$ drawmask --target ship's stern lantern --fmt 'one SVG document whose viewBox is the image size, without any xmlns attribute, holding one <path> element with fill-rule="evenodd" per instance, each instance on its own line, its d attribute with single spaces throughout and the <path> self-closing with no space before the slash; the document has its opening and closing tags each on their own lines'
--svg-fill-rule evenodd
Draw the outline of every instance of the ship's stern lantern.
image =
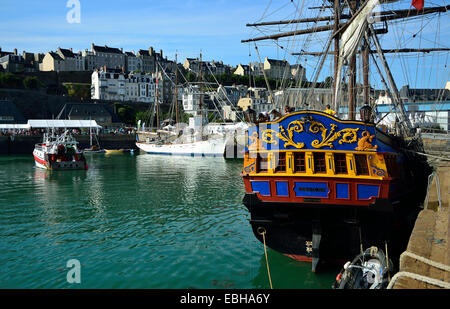
<svg viewBox="0 0 450 309">
<path fill-rule="evenodd" d="M 372 122 L 372 108 L 367 104 L 360 108 L 360 115 L 361 121 L 363 121 L 367 123 L 370 122 Z"/>
</svg>

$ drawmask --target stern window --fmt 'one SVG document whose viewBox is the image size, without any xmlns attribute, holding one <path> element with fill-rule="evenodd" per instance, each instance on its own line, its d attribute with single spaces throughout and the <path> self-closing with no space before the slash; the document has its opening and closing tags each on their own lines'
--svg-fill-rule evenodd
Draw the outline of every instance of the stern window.
<svg viewBox="0 0 450 309">
<path fill-rule="evenodd" d="M 275 161 L 276 164 L 277 162 L 277 164 L 275 168 L 275 172 L 286 172 L 286 153 L 282 152 L 284 153 L 280 153 L 276 154 L 275 153 L 274 160 L 276 160 L 276 158 L 278 158 L 278 162 Z"/>
<path fill-rule="evenodd" d="M 261 156 L 259 152 L 257 155 L 257 172 L 267 172 L 268 170 L 268 158 L 266 153 L 265 156 Z"/>
<path fill-rule="evenodd" d="M 305 155 L 305 153 L 303 152 L 294 152 L 294 171 L 295 173 L 302 172 L 306 172 Z"/>
<path fill-rule="evenodd" d="M 313 154 L 314 164 L 314 172 L 317 173 L 326 173 L 326 172 L 325 153 L 321 152 L 319 152 Z"/>
<path fill-rule="evenodd" d="M 369 173 L 367 161 L 367 156 L 362 154 L 355 154 L 354 157 L 355 155 L 356 174 L 359 175 L 369 175 Z"/>
<path fill-rule="evenodd" d="M 336 153 L 334 154 L 335 172 L 337 174 L 346 174 L 348 173 L 347 170 L 346 158 L 346 154 L 342 153 Z"/>
</svg>

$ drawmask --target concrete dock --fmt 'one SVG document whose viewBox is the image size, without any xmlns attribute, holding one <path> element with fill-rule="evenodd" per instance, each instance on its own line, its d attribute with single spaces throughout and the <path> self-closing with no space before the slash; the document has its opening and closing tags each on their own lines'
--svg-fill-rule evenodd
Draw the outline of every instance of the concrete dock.
<svg viewBox="0 0 450 309">
<path fill-rule="evenodd" d="M 392 279 L 388 288 L 399 289 L 423 289 L 450 288 L 450 253 L 449 248 L 450 214 L 449 210 L 450 176 L 450 161 L 442 161 L 437 164 L 436 174 L 440 180 L 435 176 L 429 190 L 427 207 L 420 212 L 410 238 L 407 249 L 401 256 L 400 260 L 399 271 Z M 439 184 L 441 199 L 441 205 L 439 206 L 438 190 L 435 183 Z"/>
</svg>

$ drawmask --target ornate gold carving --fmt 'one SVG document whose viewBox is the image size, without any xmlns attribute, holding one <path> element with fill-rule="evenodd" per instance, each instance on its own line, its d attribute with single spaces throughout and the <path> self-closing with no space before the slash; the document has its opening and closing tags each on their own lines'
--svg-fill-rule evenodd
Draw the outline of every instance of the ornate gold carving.
<svg viewBox="0 0 450 309">
<path fill-rule="evenodd" d="M 262 141 L 268 144 L 272 144 L 276 145 L 279 143 L 276 138 L 283 140 L 285 142 L 284 147 L 291 146 L 299 149 L 304 147 L 305 144 L 301 142 L 297 143 L 293 141 L 294 132 L 299 133 L 303 131 L 304 129 L 303 125 L 304 123 L 300 121 L 294 121 L 288 124 L 287 130 L 283 126 L 279 126 L 279 131 L 271 129 L 262 130 L 260 142 Z M 252 141 L 252 145 L 258 140 L 258 136 L 255 131 L 250 139 Z M 252 150 L 253 148 L 248 147 Z"/>
<path fill-rule="evenodd" d="M 271 129 L 267 129 L 263 131 L 262 130 L 261 139 L 261 140 L 267 143 L 268 144 L 273 144 L 277 145 L 278 143 L 278 142 L 275 138 L 276 135 L 277 137 L 279 133 L 276 131 Z"/>
<path fill-rule="evenodd" d="M 257 131 L 254 131 L 250 137 L 249 135 L 249 140 L 250 142 L 248 148 L 250 150 L 258 150 L 260 148 L 261 144 L 260 139 L 259 141 L 259 136 Z"/>
<path fill-rule="evenodd" d="M 355 149 L 355 150 L 362 151 L 374 149 L 378 149 L 378 145 L 372 145 L 371 143 L 375 135 L 369 135 L 371 134 L 367 131 L 363 131 L 362 133 L 362 137 L 358 140 L 358 145 Z"/>
<path fill-rule="evenodd" d="M 284 126 L 280 126 L 280 131 L 277 135 L 279 139 L 285 141 L 284 147 L 291 146 L 295 147 L 295 148 L 299 149 L 303 148 L 305 144 L 300 142 L 296 144 L 293 140 L 293 136 L 294 132 L 298 133 L 303 132 L 304 128 L 303 126 L 304 122 L 300 121 L 294 121 L 288 124 L 287 130 L 282 127 Z"/>
<path fill-rule="evenodd" d="M 332 143 L 338 139 L 341 138 L 338 142 L 339 144 L 356 142 L 357 138 L 357 132 L 360 128 L 349 128 L 343 129 L 337 132 L 335 132 L 337 125 L 332 123 L 330 126 L 331 128 L 329 133 L 327 134 L 328 129 L 321 123 L 314 121 L 312 121 L 310 126 L 309 131 L 315 134 L 319 133 L 321 130 L 322 141 L 315 140 L 310 144 L 315 148 L 320 148 L 328 146 L 328 147 L 332 148 L 334 147 Z"/>
</svg>

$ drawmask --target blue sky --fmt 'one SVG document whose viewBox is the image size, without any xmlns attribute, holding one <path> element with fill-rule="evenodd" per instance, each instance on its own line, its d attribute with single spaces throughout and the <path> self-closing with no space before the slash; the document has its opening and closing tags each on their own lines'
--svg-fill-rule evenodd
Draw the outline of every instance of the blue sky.
<svg viewBox="0 0 450 309">
<path fill-rule="evenodd" d="M 306 17 L 318 14 L 325 16 L 331 12 L 311 9 L 309 7 L 321 5 L 322 0 L 295 1 L 283 0 L 165 0 L 158 1 L 148 0 L 121 1 L 91 0 L 79 0 L 81 5 L 81 23 L 67 23 L 66 16 L 70 9 L 66 7 L 68 0 L 0 0 L 0 48 L 9 51 L 16 48 L 20 51 L 43 52 L 56 50 L 58 46 L 66 48 L 72 47 L 75 51 L 89 49 L 91 43 L 122 48 L 126 51 L 145 49 L 151 46 L 158 50 L 162 49 L 164 54 L 172 60 L 178 52 L 178 61 L 182 62 L 187 57 L 197 57 L 201 49 L 204 59 L 222 61 L 227 64 L 234 65 L 258 60 L 253 44 L 242 44 L 240 40 L 260 35 L 293 30 L 300 25 L 266 28 L 260 32 L 244 25 L 250 22 Z M 410 55 L 406 57 L 392 56 L 388 57 L 400 88 L 405 83 L 417 88 L 433 87 L 438 88 L 443 87 L 449 78 L 448 52 L 434 56 Z M 390 33 L 381 39 L 385 48 L 398 47 L 450 47 L 450 35 L 449 14 L 412 22 L 406 25 L 392 25 L 389 29 Z M 281 59 L 285 57 L 292 65 L 298 61 L 307 68 L 307 77 L 311 80 L 318 60 L 314 57 L 294 57 L 285 51 L 297 51 L 301 49 L 312 51 L 320 51 L 327 39 L 327 32 L 312 36 L 303 36 L 295 45 L 292 39 L 279 40 L 277 45 L 273 42 L 262 42 L 258 44 L 261 58 L 268 57 Z M 425 0 L 426 6 L 449 5 L 449 0 Z M 396 4 L 391 4 L 387 8 L 409 8 L 410 0 L 403 0 Z M 332 60 L 328 58 L 320 80 L 329 75 L 328 71 Z M 379 88 L 379 80 L 374 76 L 371 81 Z M 416 29 L 422 29 L 415 37 Z"/>
</svg>

